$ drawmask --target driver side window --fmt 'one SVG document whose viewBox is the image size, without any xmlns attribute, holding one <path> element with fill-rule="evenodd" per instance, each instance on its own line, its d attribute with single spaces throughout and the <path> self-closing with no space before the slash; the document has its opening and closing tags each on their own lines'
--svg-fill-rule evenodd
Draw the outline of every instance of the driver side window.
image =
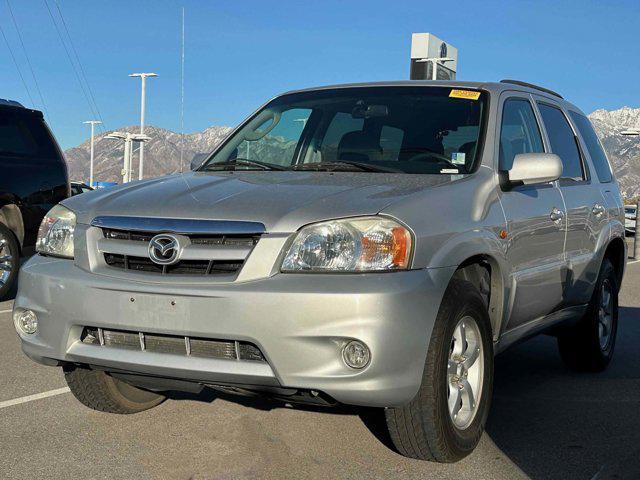
<svg viewBox="0 0 640 480">
<path fill-rule="evenodd" d="M 499 165 L 500 170 L 507 171 L 511 169 L 515 155 L 523 153 L 540 153 L 544 152 L 544 148 L 540 131 L 531 103 L 526 99 L 512 98 L 505 101 L 503 108 L 500 138 Z"/>
</svg>

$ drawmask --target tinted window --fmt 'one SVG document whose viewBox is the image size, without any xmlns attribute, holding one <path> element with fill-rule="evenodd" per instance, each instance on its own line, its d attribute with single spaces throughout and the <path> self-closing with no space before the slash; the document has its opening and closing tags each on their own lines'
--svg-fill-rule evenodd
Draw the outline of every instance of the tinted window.
<svg viewBox="0 0 640 480">
<path fill-rule="evenodd" d="M 281 134 L 286 142 L 287 153 L 268 157 L 264 155 L 248 158 L 281 165 L 296 169 L 348 169 L 352 171 L 370 171 L 424 174 L 445 174 L 470 173 L 476 166 L 487 98 L 487 93 L 471 90 L 461 90 L 442 87 L 364 87 L 358 88 L 330 89 L 289 94 L 277 98 L 260 111 L 232 136 L 201 168 L 206 171 L 225 168 L 225 162 L 237 156 L 257 155 L 260 142 L 269 137 L 266 147 L 272 148 L 275 132 L 289 132 L 286 136 Z M 287 115 L 290 111 L 304 112 L 308 120 L 306 129 L 294 128 L 293 122 L 300 120 L 300 115 Z M 364 169 L 356 164 L 367 164 Z"/>
<path fill-rule="evenodd" d="M 575 136 L 566 118 L 560 109 L 544 104 L 539 104 L 540 111 L 550 142 L 551 151 L 556 154 L 561 158 L 563 166 L 562 178 L 567 179 L 582 180 L 584 177 L 580 153 Z"/>
<path fill-rule="evenodd" d="M 18 111 L 16 112 L 11 109 L 0 109 L 0 156 L 9 156 L 46 159 L 57 159 L 58 155 L 50 136 L 42 120 L 35 115 L 25 112 Z"/>
<path fill-rule="evenodd" d="M 325 133 L 321 141 L 321 157 L 314 160 L 317 161 L 328 161 L 337 159 L 338 144 L 344 135 L 351 132 L 358 132 L 362 131 L 364 124 L 364 118 L 353 118 L 350 113 L 341 112 L 337 112 L 334 116 L 327 128 Z"/>
<path fill-rule="evenodd" d="M 575 112 L 569 112 L 576 125 L 585 143 L 600 182 L 608 182 L 612 181 L 612 175 L 610 166 L 605 153 L 590 121 L 585 116 Z"/>
<path fill-rule="evenodd" d="M 505 171 L 510 170 L 513 164 L 514 157 L 518 154 L 525 153 L 540 153 L 544 152 L 543 144 L 540 131 L 531 105 L 529 101 L 522 99 L 508 99 L 503 106 L 503 114 L 501 126 L 500 143 L 500 169 Z"/>
</svg>

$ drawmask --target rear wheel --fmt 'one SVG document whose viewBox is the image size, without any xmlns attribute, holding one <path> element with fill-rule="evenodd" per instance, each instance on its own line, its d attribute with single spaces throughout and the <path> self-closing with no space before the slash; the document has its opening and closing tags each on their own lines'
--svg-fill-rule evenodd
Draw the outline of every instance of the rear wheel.
<svg viewBox="0 0 640 480">
<path fill-rule="evenodd" d="M 614 267 L 610 260 L 605 257 L 587 311 L 578 324 L 562 332 L 558 337 L 558 344 L 561 356 L 566 365 L 577 371 L 585 371 L 598 372 L 604 370 L 612 359 L 616 338 L 618 322 L 618 282 Z"/>
<path fill-rule="evenodd" d="M 16 280 L 19 267 L 19 247 L 16 239 L 12 232 L 4 225 L 0 222 L 0 301 L 8 294 Z"/>
<path fill-rule="evenodd" d="M 65 379 L 73 395 L 86 406 L 95 410 L 111 413 L 128 414 L 140 412 L 156 406 L 166 399 L 162 395 L 135 387 L 121 380 L 112 377 L 104 371 L 75 368 L 65 369 Z"/>
<path fill-rule="evenodd" d="M 403 407 L 386 409 L 385 416 L 392 441 L 399 452 L 407 457 L 448 463 L 458 461 L 473 451 L 483 432 L 490 405 L 493 377 L 493 353 L 490 322 L 485 304 L 480 293 L 470 282 L 454 279 L 447 289 L 435 323 L 431 338 L 421 385 L 417 394 L 411 402 Z"/>
</svg>

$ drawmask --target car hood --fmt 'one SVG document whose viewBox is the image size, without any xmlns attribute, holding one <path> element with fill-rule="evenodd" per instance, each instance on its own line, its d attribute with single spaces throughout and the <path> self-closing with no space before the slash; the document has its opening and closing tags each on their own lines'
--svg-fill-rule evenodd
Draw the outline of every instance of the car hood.
<svg viewBox="0 0 640 480">
<path fill-rule="evenodd" d="M 167 176 L 95 191 L 67 199 L 63 204 L 76 213 L 79 223 L 89 224 L 97 215 L 253 221 L 263 223 L 269 232 L 293 232 L 305 224 L 325 220 L 360 215 L 375 215 L 388 206 L 426 189 L 444 185 L 461 177 L 450 175 L 418 175 L 357 172 L 192 172 Z"/>
</svg>

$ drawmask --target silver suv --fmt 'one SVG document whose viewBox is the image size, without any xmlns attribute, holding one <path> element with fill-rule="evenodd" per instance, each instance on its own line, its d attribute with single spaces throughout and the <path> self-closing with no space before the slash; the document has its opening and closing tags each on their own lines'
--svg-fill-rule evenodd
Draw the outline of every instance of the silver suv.
<svg viewBox="0 0 640 480">
<path fill-rule="evenodd" d="M 85 406 L 112 413 L 136 413 L 161 403 L 167 390 L 199 391 L 205 386 L 229 392 L 268 395 L 285 401 L 330 405 L 337 403 L 381 407 L 396 450 L 412 458 L 454 462 L 472 451 L 481 437 L 491 402 L 494 355 L 518 341 L 539 333 L 555 334 L 563 360 L 574 369 L 594 371 L 605 369 L 613 354 L 617 326 L 618 292 L 625 266 L 626 252 L 623 204 L 609 162 L 585 114 L 553 92 L 517 81 L 496 83 L 450 82 L 401 82 L 336 86 L 291 92 L 271 100 L 237 127 L 194 172 L 138 182 L 69 198 L 50 211 L 41 225 L 37 247 L 39 254 L 22 267 L 13 315 L 24 353 L 39 363 L 63 367 L 70 390 Z"/>
</svg>

